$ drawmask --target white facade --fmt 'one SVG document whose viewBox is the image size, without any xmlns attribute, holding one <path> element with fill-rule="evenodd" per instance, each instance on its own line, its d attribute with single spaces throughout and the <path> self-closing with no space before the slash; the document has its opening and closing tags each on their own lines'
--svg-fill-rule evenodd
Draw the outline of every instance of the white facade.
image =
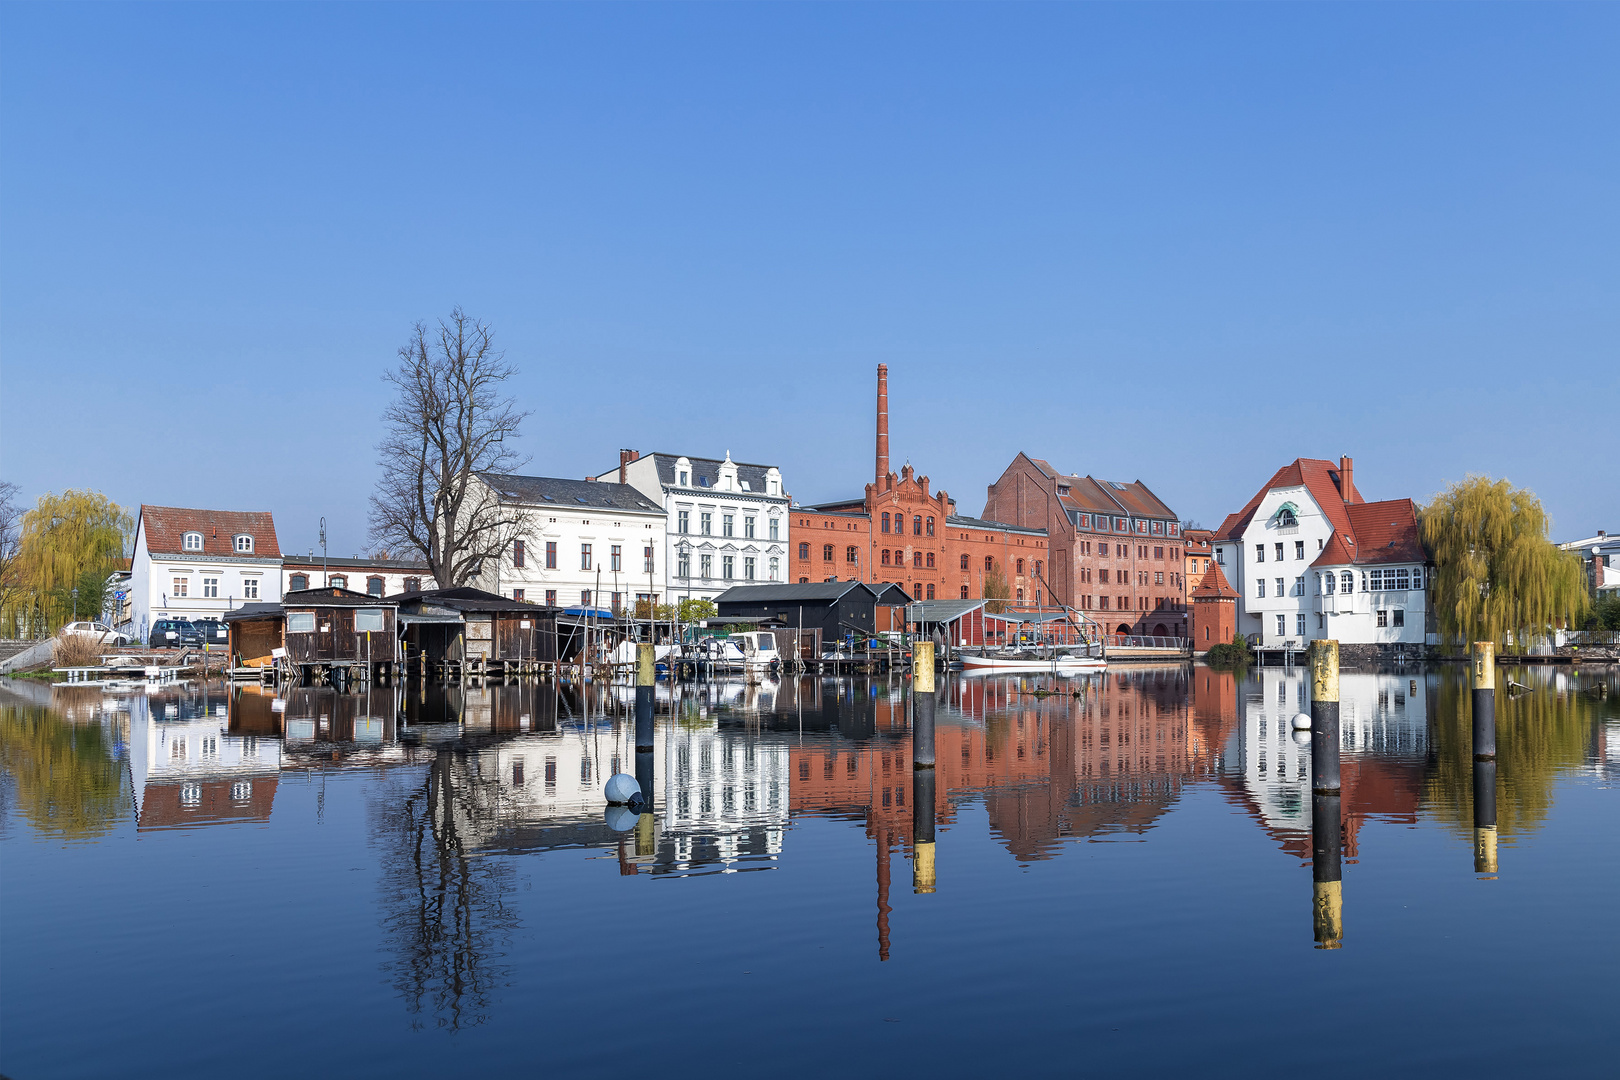
<svg viewBox="0 0 1620 1080">
<path fill-rule="evenodd" d="M 491 476 L 486 479 L 499 491 L 503 504 L 518 508 L 524 521 L 519 539 L 509 545 L 495 567 L 486 567 L 477 587 L 521 600 L 564 608 L 584 607 L 606 610 L 629 608 L 641 597 L 662 592 L 665 516 L 660 506 L 627 485 L 537 477 Z"/>
<path fill-rule="evenodd" d="M 153 532 L 147 526 L 145 506 L 136 529 L 127 600 L 129 635 L 145 643 L 153 621 L 164 618 L 185 619 L 217 618 L 246 602 L 279 602 L 282 596 L 281 559 L 272 530 L 268 537 L 243 530 L 220 535 L 205 516 L 210 512 L 175 511 L 153 508 L 169 516 L 171 525 L 176 515 L 197 514 L 194 520 L 183 519 L 179 528 L 166 528 L 157 535 L 174 539 L 159 542 L 157 551 L 148 544 Z"/>
<path fill-rule="evenodd" d="M 1422 559 L 1400 564 L 1323 561 L 1336 527 L 1305 485 L 1269 488 L 1239 538 L 1216 539 L 1212 544 L 1215 561 L 1237 593 L 1237 630 L 1264 648 L 1305 647 L 1313 639 L 1334 639 L 1347 644 L 1425 644 L 1428 609 L 1428 571 Z"/>
<path fill-rule="evenodd" d="M 392 596 L 403 592 L 436 588 L 435 583 L 425 564 L 402 560 L 379 560 L 355 558 L 335 558 L 323 561 L 319 555 L 287 556 L 283 561 L 281 577 L 283 593 L 327 585 L 380 596 Z"/>
<path fill-rule="evenodd" d="M 733 462 L 728 451 L 723 460 L 652 453 L 627 459 L 620 468 L 600 475 L 599 480 L 623 480 L 663 507 L 666 518 L 661 580 L 667 603 L 690 597 L 713 600 L 734 584 L 787 582 L 790 500 L 777 467 Z"/>
</svg>

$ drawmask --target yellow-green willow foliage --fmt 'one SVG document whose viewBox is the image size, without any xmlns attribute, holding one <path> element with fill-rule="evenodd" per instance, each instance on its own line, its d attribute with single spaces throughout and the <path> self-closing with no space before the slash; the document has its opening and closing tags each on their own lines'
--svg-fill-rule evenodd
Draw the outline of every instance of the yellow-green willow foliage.
<svg viewBox="0 0 1620 1080">
<path fill-rule="evenodd" d="M 26 604 L 44 620 L 46 632 L 53 631 L 70 618 L 74 607 L 70 590 L 79 586 L 95 594 L 88 603 L 80 605 L 79 616 L 96 616 L 101 598 L 97 585 L 120 566 L 134 522 L 130 514 L 98 492 L 67 490 L 60 496 L 50 493 L 41 496 L 36 506 L 24 515 L 16 560 L 20 597 L 13 602 Z"/>
<path fill-rule="evenodd" d="M 1563 675 L 1548 669 L 1499 668 L 1496 710 L 1497 784 L 1497 828 L 1505 836 L 1538 828 L 1551 810 L 1554 788 L 1559 776 L 1580 770 L 1587 758 L 1602 711 L 1594 690 L 1607 675 L 1578 673 Z M 1431 727 L 1435 754 L 1424 782 L 1425 802 L 1436 816 L 1464 833 L 1472 828 L 1473 753 L 1470 690 L 1466 668 L 1451 667 L 1441 672 Z M 1509 693 L 1509 678 L 1532 685 L 1529 691 Z"/>
<path fill-rule="evenodd" d="M 1534 493 L 1488 477 L 1472 476 L 1435 497 L 1421 512 L 1422 537 L 1436 564 L 1431 593 L 1443 639 L 1459 649 L 1471 641 L 1515 642 L 1521 647 L 1555 627 L 1567 626 L 1584 615 L 1589 606 L 1584 570 L 1578 557 L 1555 546 L 1547 538 L 1548 518 Z"/>
<path fill-rule="evenodd" d="M 106 732 L 99 724 L 74 724 L 42 706 L 0 706 L 0 763 L 13 781 L 18 811 L 40 832 L 66 838 L 90 838 L 106 833 L 126 817 L 130 804 L 124 788 L 124 765 L 115 757 Z"/>
</svg>

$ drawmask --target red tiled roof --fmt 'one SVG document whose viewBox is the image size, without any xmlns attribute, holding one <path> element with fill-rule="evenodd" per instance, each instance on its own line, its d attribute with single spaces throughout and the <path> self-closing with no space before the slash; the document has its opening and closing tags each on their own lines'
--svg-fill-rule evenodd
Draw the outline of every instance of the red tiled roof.
<svg viewBox="0 0 1620 1080">
<path fill-rule="evenodd" d="M 1355 563 L 1354 539 L 1346 537 L 1343 533 L 1336 531 L 1328 539 L 1323 550 L 1313 562 L 1312 566 L 1339 565 Z"/>
<path fill-rule="evenodd" d="M 1211 563 L 1200 585 L 1191 595 L 1193 600 L 1204 599 L 1237 599 L 1240 595 L 1228 582 L 1217 563 Z"/>
<path fill-rule="evenodd" d="M 1354 504 L 1348 508 L 1354 539 L 1354 563 L 1361 564 L 1404 563 L 1422 563 L 1427 561 L 1427 554 L 1422 542 L 1415 504 L 1409 498 L 1371 503 Z"/>
<path fill-rule="evenodd" d="M 1228 541 L 1238 540 L 1251 521 L 1266 493 L 1276 488 L 1305 486 L 1336 530 L 1350 531 L 1350 524 L 1346 506 L 1361 503 L 1362 499 L 1352 481 L 1350 487 L 1350 504 L 1346 502 L 1340 491 L 1340 467 L 1338 463 L 1317 459 L 1299 458 L 1279 470 L 1238 513 L 1227 517 L 1215 536 L 1215 540 Z"/>
<path fill-rule="evenodd" d="M 141 505 L 138 529 L 145 532 L 147 550 L 153 554 L 234 557 L 234 536 L 241 534 L 251 535 L 254 540 L 253 558 L 277 558 L 281 555 L 271 513 L 267 511 L 244 512 L 164 507 Z M 197 531 L 203 534 L 203 552 L 184 552 L 182 535 L 189 531 Z"/>
</svg>

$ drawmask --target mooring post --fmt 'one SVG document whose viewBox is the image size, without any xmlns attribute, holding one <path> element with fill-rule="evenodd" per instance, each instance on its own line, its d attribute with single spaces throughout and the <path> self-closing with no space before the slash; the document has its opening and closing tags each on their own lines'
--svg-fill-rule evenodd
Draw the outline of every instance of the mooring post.
<svg viewBox="0 0 1620 1080">
<path fill-rule="evenodd" d="M 1494 875 L 1498 872 L 1496 814 L 1496 760 L 1492 759 L 1475 760 L 1473 767 L 1474 823 L 1474 861 L 1476 873 Z"/>
<path fill-rule="evenodd" d="M 653 806 L 654 790 L 654 702 L 656 675 L 654 644 L 649 643 L 638 644 L 635 706 L 636 778 L 641 790 L 641 804 L 636 829 L 636 853 L 638 857 L 651 857 L 655 847 Z"/>
<path fill-rule="evenodd" d="M 1342 943 L 1341 799 L 1339 793 L 1327 794 L 1312 793 L 1313 891 L 1313 933 L 1319 949 L 1338 949 Z"/>
<path fill-rule="evenodd" d="M 1475 760 L 1494 760 L 1496 755 L 1495 736 L 1495 691 L 1494 642 L 1473 642 L 1472 649 L 1472 725 L 1473 751 Z"/>
<path fill-rule="evenodd" d="M 917 766 L 913 772 L 913 833 L 914 851 L 913 878 L 914 892 L 919 894 L 934 893 L 936 884 L 935 853 L 935 786 L 936 770 L 931 767 Z"/>
<path fill-rule="evenodd" d="M 933 642 L 919 642 L 914 645 L 912 694 L 913 704 L 913 763 L 915 768 L 933 768 L 935 764 L 935 689 L 934 646 Z"/>
<path fill-rule="evenodd" d="M 1310 657 L 1312 679 L 1311 740 L 1312 794 L 1340 795 L 1340 764 L 1339 642 L 1330 638 L 1312 641 Z"/>
</svg>

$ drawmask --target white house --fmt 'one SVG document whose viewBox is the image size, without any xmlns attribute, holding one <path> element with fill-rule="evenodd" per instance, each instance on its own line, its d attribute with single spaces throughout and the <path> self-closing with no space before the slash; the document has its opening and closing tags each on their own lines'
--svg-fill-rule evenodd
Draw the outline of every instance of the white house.
<svg viewBox="0 0 1620 1080">
<path fill-rule="evenodd" d="M 518 535 L 494 566 L 486 566 L 477 585 L 489 591 L 553 607 L 617 610 L 651 594 L 657 603 L 665 542 L 665 516 L 663 507 L 629 484 L 483 473 L 478 478 L 490 487 L 504 505 L 519 509 L 524 523 Z"/>
<path fill-rule="evenodd" d="M 1237 630 L 1264 648 L 1303 647 L 1315 638 L 1332 638 L 1347 646 L 1375 646 L 1387 651 L 1430 644 L 1428 589 L 1430 562 L 1421 542 L 1415 505 L 1408 499 L 1366 503 L 1354 485 L 1352 459 L 1343 456 L 1338 463 L 1315 459 L 1298 459 L 1279 470 L 1242 510 L 1227 517 L 1212 539 L 1215 560 L 1238 593 Z"/>
<path fill-rule="evenodd" d="M 283 558 L 281 579 L 283 592 L 291 592 L 328 585 L 381 597 L 436 587 L 425 561 L 365 558 L 358 556 L 325 558 L 311 551 L 307 556 L 287 555 Z"/>
<path fill-rule="evenodd" d="M 1576 552 L 1585 565 L 1588 586 L 1597 598 L 1620 591 L 1620 535 L 1611 534 L 1604 530 L 1598 530 L 1597 535 L 1559 544 L 1562 550 Z"/>
<path fill-rule="evenodd" d="M 655 453 L 642 456 L 633 450 L 622 450 L 620 467 L 597 478 L 629 484 L 660 505 L 667 517 L 662 583 L 670 602 L 689 597 L 713 600 L 734 584 L 751 582 L 786 582 L 790 500 L 777 467 L 733 462 L 728 451 L 723 460 Z"/>
<path fill-rule="evenodd" d="M 136 527 L 128 600 L 131 634 L 144 642 L 154 620 L 164 618 L 191 619 L 218 618 L 243 602 L 279 602 L 281 598 L 281 556 L 271 513 L 174 508 L 142 505 Z"/>
</svg>

